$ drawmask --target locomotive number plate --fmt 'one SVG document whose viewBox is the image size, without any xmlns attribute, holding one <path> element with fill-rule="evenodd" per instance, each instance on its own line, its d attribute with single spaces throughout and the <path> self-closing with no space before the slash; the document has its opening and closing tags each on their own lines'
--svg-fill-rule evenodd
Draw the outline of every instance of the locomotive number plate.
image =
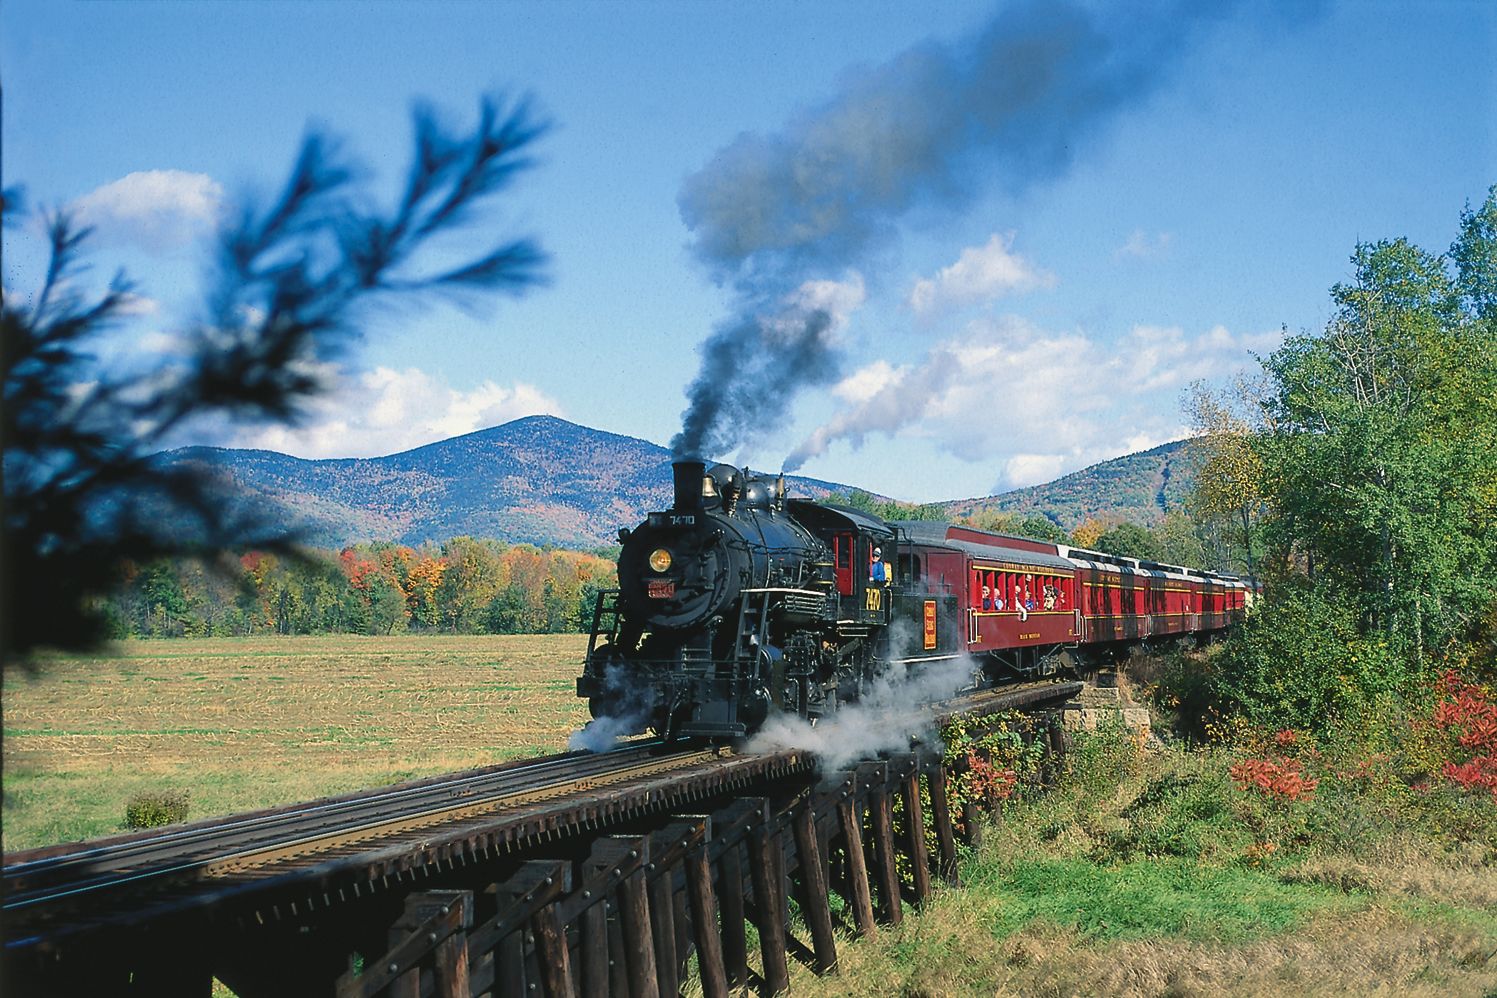
<svg viewBox="0 0 1497 998">
<path fill-rule="evenodd" d="M 697 519 L 694 514 L 650 513 L 647 518 L 649 526 L 657 528 L 662 527 L 691 527 L 696 525 Z"/>
<path fill-rule="evenodd" d="M 675 596 L 675 583 L 671 581 L 647 581 L 647 597 L 658 599 L 667 599 Z"/>
</svg>

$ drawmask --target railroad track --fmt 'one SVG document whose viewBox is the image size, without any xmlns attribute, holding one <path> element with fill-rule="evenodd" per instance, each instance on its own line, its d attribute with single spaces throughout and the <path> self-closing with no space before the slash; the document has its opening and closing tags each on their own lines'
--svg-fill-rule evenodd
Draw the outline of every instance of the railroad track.
<svg viewBox="0 0 1497 998">
<path fill-rule="evenodd" d="M 138 885 L 143 881 L 194 878 L 200 880 L 227 877 L 254 867 L 490 813 L 663 772 L 720 755 L 718 750 L 663 751 L 655 740 L 608 753 L 569 753 L 356 795 L 320 800 L 283 809 L 249 814 L 151 833 L 15 854 L 7 859 L 3 873 L 4 909 L 7 913 Z"/>
</svg>

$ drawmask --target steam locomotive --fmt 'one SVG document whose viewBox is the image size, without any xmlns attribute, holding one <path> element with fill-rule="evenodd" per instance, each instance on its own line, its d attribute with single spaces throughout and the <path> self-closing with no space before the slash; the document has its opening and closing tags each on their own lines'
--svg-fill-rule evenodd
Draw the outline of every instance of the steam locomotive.
<svg viewBox="0 0 1497 998">
<path fill-rule="evenodd" d="M 943 662 L 970 661 L 975 684 L 1094 669 L 1140 645 L 1170 640 L 1204 640 L 1226 629 L 1244 610 L 1252 588 L 1235 577 L 1073 548 L 944 523 L 884 520 L 858 510 L 787 497 L 784 479 L 696 461 L 675 462 L 673 506 L 620 533 L 619 588 L 598 594 L 578 696 L 587 698 L 592 714 L 674 738 L 732 739 L 752 733 L 775 711 L 816 720 L 887 675 Z"/>
</svg>

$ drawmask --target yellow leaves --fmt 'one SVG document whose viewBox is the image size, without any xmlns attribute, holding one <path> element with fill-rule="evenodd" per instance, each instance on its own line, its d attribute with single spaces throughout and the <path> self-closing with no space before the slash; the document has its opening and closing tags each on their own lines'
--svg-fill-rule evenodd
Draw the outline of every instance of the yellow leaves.
<svg viewBox="0 0 1497 998">
<path fill-rule="evenodd" d="M 1264 466 L 1249 434 L 1238 435 L 1219 434 L 1198 438 L 1198 444 L 1206 456 L 1196 480 L 1194 502 L 1200 512 L 1210 515 L 1235 515 L 1246 506 L 1260 504 L 1263 497 L 1261 486 L 1264 476 Z"/>
<path fill-rule="evenodd" d="M 1071 537 L 1072 544 L 1077 547 L 1088 549 L 1094 549 L 1098 541 L 1107 528 L 1106 524 L 1094 517 L 1089 516 L 1073 530 Z"/>
</svg>

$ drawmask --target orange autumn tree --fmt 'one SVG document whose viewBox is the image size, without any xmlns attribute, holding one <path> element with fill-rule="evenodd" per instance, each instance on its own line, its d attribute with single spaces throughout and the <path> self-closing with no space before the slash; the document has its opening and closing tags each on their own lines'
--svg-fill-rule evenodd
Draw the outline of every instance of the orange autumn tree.
<svg viewBox="0 0 1497 998">
<path fill-rule="evenodd" d="M 427 628 L 436 628 L 440 623 L 440 610 L 438 596 L 448 565 L 438 552 L 422 549 L 410 564 L 407 576 L 408 601 L 412 620 Z"/>
</svg>

